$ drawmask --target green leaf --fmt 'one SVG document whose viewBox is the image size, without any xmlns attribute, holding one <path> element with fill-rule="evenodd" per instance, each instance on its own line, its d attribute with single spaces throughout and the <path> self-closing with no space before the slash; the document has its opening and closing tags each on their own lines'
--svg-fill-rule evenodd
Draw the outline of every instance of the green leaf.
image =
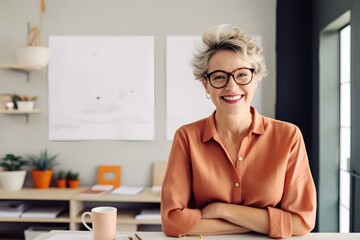
<svg viewBox="0 0 360 240">
<path fill-rule="evenodd" d="M 31 155 L 27 156 L 32 165 L 35 169 L 42 170 L 47 170 L 51 169 L 55 166 L 58 165 L 57 160 L 59 154 L 54 154 L 56 155 L 49 156 L 47 150 L 45 150 L 39 153 L 39 155 Z"/>
</svg>

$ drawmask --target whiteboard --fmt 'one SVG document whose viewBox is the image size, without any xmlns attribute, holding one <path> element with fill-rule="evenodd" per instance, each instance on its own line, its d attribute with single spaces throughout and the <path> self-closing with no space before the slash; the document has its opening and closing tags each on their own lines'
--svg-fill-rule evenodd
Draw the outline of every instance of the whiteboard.
<svg viewBox="0 0 360 240">
<path fill-rule="evenodd" d="M 49 36 L 49 47 L 51 51 L 51 58 L 48 69 L 49 105 L 49 140 L 55 141 L 88 140 L 154 140 L 154 36 Z"/>
<path fill-rule="evenodd" d="M 166 119 L 167 123 L 166 132 L 166 140 L 172 140 L 176 130 L 181 126 L 210 116 L 215 109 L 211 99 L 207 99 L 205 95 L 206 93 L 201 82 L 195 79 L 191 65 L 194 48 L 202 38 L 199 36 L 167 36 L 166 41 Z M 259 82 L 256 92 L 252 101 L 252 105 L 256 108 L 258 112 L 261 112 L 261 107 L 262 91 L 261 82 Z M 261 37 L 256 35 L 255 39 L 261 43 Z"/>
</svg>

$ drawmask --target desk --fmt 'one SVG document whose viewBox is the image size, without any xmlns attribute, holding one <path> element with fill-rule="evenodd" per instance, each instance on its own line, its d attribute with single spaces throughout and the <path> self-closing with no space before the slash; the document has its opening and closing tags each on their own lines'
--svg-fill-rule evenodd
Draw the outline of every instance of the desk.
<svg viewBox="0 0 360 240">
<path fill-rule="evenodd" d="M 34 239 L 37 240 L 92 240 L 92 234 L 88 231 L 52 231 L 48 233 L 42 234 Z M 287 239 L 298 240 L 351 240 L 360 239 L 360 233 L 311 233 L 301 237 L 292 237 Z M 265 239 L 269 239 L 267 236 L 255 234 L 239 234 L 237 235 L 232 235 L 204 236 L 204 240 L 239 240 L 258 239 L 256 240 Z M 166 237 L 162 232 L 138 232 L 137 234 L 144 240 L 156 240 L 177 239 L 175 238 Z M 116 240 L 128 240 L 127 236 L 134 236 L 134 233 L 118 232 Z M 200 237 L 187 237 L 186 240 L 198 240 Z"/>
</svg>

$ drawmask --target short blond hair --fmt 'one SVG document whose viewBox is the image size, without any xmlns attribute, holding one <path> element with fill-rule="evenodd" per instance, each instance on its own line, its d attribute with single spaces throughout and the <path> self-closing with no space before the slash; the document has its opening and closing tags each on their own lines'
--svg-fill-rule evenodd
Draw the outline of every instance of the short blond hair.
<svg viewBox="0 0 360 240">
<path fill-rule="evenodd" d="M 201 80 L 207 72 L 210 58 L 215 53 L 220 50 L 230 50 L 236 52 L 241 59 L 251 64 L 255 71 L 254 71 L 258 76 L 259 81 L 267 75 L 267 71 L 265 62 L 265 58 L 263 54 L 263 48 L 256 42 L 255 38 L 248 35 L 240 28 L 229 24 L 224 24 L 220 25 L 216 25 L 209 28 L 202 34 L 202 41 L 199 46 L 195 46 L 195 50 L 194 57 L 191 63 L 193 69 L 193 73 L 196 79 Z"/>
</svg>

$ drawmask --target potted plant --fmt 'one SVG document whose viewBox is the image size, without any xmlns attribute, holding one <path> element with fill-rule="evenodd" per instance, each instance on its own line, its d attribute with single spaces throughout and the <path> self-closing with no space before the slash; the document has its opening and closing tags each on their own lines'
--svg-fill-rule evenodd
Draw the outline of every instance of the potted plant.
<svg viewBox="0 0 360 240">
<path fill-rule="evenodd" d="M 65 171 L 61 170 L 61 172 L 60 170 L 57 176 L 57 181 L 56 179 L 57 187 L 60 188 L 66 188 L 66 175 Z"/>
<path fill-rule="evenodd" d="M 3 169 L 4 170 L 0 172 L 0 185 L 1 183 L 3 189 L 7 190 L 11 190 L 14 191 L 22 189 L 24 182 L 26 174 L 26 171 L 21 169 L 25 164 L 26 166 L 27 161 L 23 159 L 22 158 L 21 156 L 17 156 L 13 154 L 7 154 L 2 159 L 2 163 L 1 161 L 0 165 Z"/>
<path fill-rule="evenodd" d="M 80 184 L 79 174 L 78 172 L 68 171 L 68 172 L 66 176 L 67 181 L 69 186 L 69 188 L 78 188 Z"/>
<path fill-rule="evenodd" d="M 45 11 L 45 5 L 44 0 L 40 0 L 40 10 L 39 25 L 28 29 L 27 46 L 23 48 L 18 49 L 16 53 L 17 60 L 18 64 L 29 66 L 33 66 L 46 67 L 49 61 L 50 55 L 50 50 L 46 47 L 42 46 L 41 41 L 42 19 L 42 17 Z"/>
<path fill-rule="evenodd" d="M 47 151 L 48 150 L 44 150 L 38 155 L 29 155 L 28 158 L 30 162 L 30 163 L 34 168 L 32 171 L 32 175 L 35 187 L 36 188 L 49 188 L 53 174 L 53 167 L 57 165 L 57 158 L 60 154 L 57 154 L 50 156 Z"/>
<path fill-rule="evenodd" d="M 29 111 L 34 109 L 35 100 L 38 98 L 35 96 L 29 96 L 25 95 L 21 96 L 17 95 L 13 95 L 12 99 L 13 99 L 14 102 L 16 102 L 16 108 L 21 111 Z"/>
</svg>

